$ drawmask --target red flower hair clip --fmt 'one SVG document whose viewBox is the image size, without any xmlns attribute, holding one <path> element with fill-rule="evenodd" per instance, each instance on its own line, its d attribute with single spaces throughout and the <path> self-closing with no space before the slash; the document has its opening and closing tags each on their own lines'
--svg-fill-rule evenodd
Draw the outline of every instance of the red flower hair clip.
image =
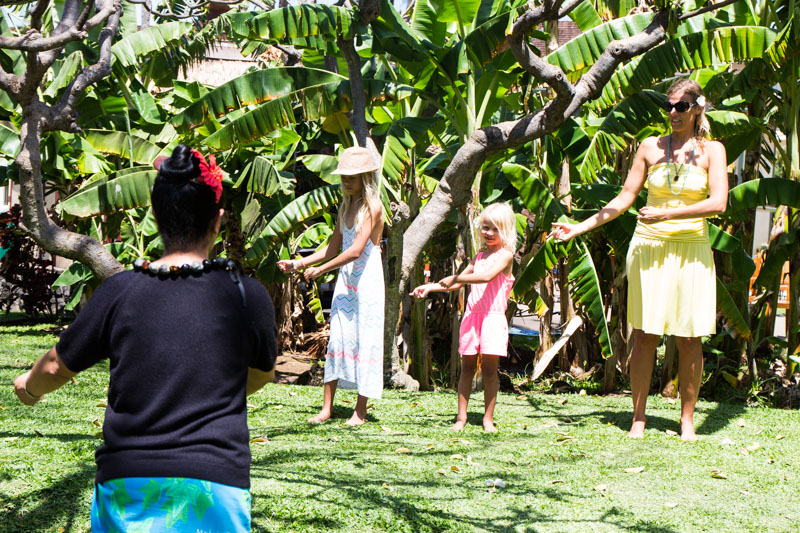
<svg viewBox="0 0 800 533">
<path fill-rule="evenodd" d="M 210 187 L 213 191 L 215 196 L 215 202 L 219 204 L 223 189 L 222 185 L 223 173 L 220 167 L 216 163 L 215 155 L 210 154 L 207 163 L 204 156 L 196 149 L 192 149 L 191 153 L 197 157 L 200 162 L 200 175 L 197 179 L 197 183 L 202 183 Z"/>
</svg>

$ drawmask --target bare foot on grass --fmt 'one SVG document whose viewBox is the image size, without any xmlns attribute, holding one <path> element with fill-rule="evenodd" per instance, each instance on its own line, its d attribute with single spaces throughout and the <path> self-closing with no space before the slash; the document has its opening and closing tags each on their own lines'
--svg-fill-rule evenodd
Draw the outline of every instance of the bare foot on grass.
<svg viewBox="0 0 800 533">
<path fill-rule="evenodd" d="M 693 422 L 685 422 L 681 421 L 681 440 L 685 442 L 693 442 L 698 440 L 697 436 L 694 429 Z"/>
<path fill-rule="evenodd" d="M 326 411 L 322 411 L 315 416 L 308 418 L 307 422 L 314 424 L 318 424 L 326 421 L 331 417 L 331 413 Z"/>
<path fill-rule="evenodd" d="M 498 431 L 495 426 L 492 419 L 484 419 L 483 422 L 483 427 L 485 432 L 491 433 L 495 433 Z"/>
<path fill-rule="evenodd" d="M 345 423 L 345 425 L 350 426 L 358 426 L 363 425 L 366 421 L 365 419 L 366 415 L 360 416 L 355 410 L 352 415 Z"/>
<path fill-rule="evenodd" d="M 645 421 L 643 420 L 638 421 L 634 420 L 632 424 L 631 428 L 626 437 L 633 438 L 644 438 Z"/>
<path fill-rule="evenodd" d="M 466 420 L 456 420 L 456 421 L 451 428 L 454 431 L 462 431 L 464 428 L 466 424 Z"/>
</svg>

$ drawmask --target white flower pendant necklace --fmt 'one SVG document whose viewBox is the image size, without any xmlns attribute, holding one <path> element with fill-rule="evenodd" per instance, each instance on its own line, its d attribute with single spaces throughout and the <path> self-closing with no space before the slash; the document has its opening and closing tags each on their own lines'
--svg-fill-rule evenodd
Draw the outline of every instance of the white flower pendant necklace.
<svg viewBox="0 0 800 533">
<path fill-rule="evenodd" d="M 673 195 L 680 195 L 687 183 L 689 170 L 687 165 L 693 161 L 696 148 L 696 141 L 693 145 L 692 151 L 688 159 L 688 163 L 680 164 L 676 162 L 676 174 L 673 180 L 677 182 L 681 174 L 681 170 L 686 169 L 680 189 L 676 193 L 672 187 L 672 180 L 670 180 L 670 159 L 672 154 L 671 149 L 671 133 L 668 138 L 667 159 L 667 180 L 670 191 Z"/>
</svg>

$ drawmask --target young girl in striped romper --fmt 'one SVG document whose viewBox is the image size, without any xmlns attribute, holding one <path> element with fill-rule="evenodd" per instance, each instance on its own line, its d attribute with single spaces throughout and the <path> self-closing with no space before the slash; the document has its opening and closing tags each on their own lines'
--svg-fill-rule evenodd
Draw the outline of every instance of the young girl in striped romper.
<svg viewBox="0 0 800 533">
<path fill-rule="evenodd" d="M 414 289 L 412 295 L 421 299 L 431 292 L 453 291 L 468 283 L 472 285 L 460 328 L 459 352 L 462 357 L 462 365 L 458 388 L 458 414 L 452 429 L 458 431 L 463 429 L 467 420 L 467 407 L 472 388 L 472 381 L 476 371 L 480 354 L 483 378 L 485 409 L 483 424 L 485 432 L 496 432 L 493 416 L 499 384 L 498 369 L 499 358 L 507 356 L 508 334 L 508 324 L 505 314 L 508 300 L 513 283 L 512 267 L 517 238 L 515 216 L 510 206 L 505 203 L 496 203 L 488 206 L 479 216 L 480 235 L 485 247 L 484 251 L 478 253 L 462 273 L 444 278 L 437 283 L 425 284 Z"/>
</svg>

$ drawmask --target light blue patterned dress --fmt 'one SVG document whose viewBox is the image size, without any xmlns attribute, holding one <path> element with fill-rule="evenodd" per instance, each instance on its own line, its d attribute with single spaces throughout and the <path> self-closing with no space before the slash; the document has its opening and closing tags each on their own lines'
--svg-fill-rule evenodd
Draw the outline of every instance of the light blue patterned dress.
<svg viewBox="0 0 800 533">
<path fill-rule="evenodd" d="M 332 302 L 331 313 L 330 336 L 325 365 L 324 382 L 339 380 L 338 386 L 347 389 L 357 389 L 358 394 L 370 398 L 380 398 L 383 386 L 384 287 L 384 279 L 380 249 L 369 238 L 360 257 L 340 268 Z M 342 250 L 348 249 L 353 243 L 357 234 L 355 227 L 349 228 L 343 224 Z"/>
</svg>

